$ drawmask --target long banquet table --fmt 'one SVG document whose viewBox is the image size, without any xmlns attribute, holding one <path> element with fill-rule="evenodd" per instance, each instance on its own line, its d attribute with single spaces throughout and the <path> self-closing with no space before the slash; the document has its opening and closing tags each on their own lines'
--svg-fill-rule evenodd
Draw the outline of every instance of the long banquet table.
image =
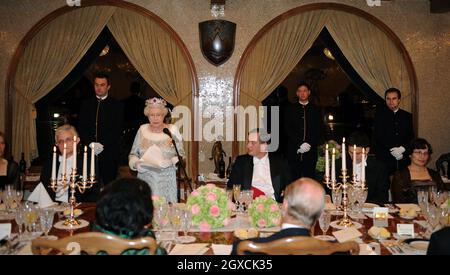
<svg viewBox="0 0 450 275">
<path fill-rule="evenodd" d="M 196 242 L 200 243 L 219 244 L 231 245 L 237 238 L 235 236 L 233 230 L 225 231 L 224 230 L 217 232 L 189 232 L 188 234 L 196 237 Z M 87 232 L 91 230 L 92 223 L 95 219 L 95 203 L 83 203 L 78 208 L 84 211 L 83 213 L 79 218 L 89 221 L 90 225 L 86 227 L 74 230 L 61 230 L 54 227 L 51 230 L 49 234 L 54 235 L 60 238 L 83 232 Z M 353 219 L 363 225 L 359 230 L 362 234 L 361 240 L 365 243 L 378 242 L 368 235 L 368 230 L 373 226 L 373 219 L 369 218 L 364 219 Z M 388 225 L 386 228 L 391 234 L 397 231 L 397 223 L 412 223 L 412 221 L 403 219 L 396 214 L 392 214 L 393 218 L 388 220 Z M 12 233 L 18 233 L 18 227 L 14 220 L 0 220 L 0 223 L 12 223 Z M 425 229 L 421 226 L 413 222 L 415 232 L 416 232 L 422 235 Z M 381 251 L 381 255 L 391 255 L 390 251 L 385 246 L 380 244 Z M 323 234 L 318 224 L 312 230 L 313 235 L 318 235 Z M 327 232 L 328 235 L 332 235 L 332 231 L 338 230 L 331 227 Z M 59 221 L 59 217 L 63 217 L 60 215 L 55 215 L 55 223 Z M 343 216 L 332 216 L 332 221 L 338 219 Z M 213 254 L 211 247 L 205 254 Z M 391 235 L 391 240 L 396 240 L 392 237 Z"/>
</svg>

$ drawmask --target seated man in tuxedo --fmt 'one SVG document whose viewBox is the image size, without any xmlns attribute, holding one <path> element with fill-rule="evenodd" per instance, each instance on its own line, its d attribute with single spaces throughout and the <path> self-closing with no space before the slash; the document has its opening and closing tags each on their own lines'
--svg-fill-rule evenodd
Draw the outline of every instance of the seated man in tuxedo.
<svg viewBox="0 0 450 275">
<path fill-rule="evenodd" d="M 348 147 L 348 155 L 350 155 L 350 159 L 353 160 L 354 145 L 356 145 L 356 178 L 358 181 L 361 177 L 362 149 L 365 148 L 366 160 L 365 172 L 366 186 L 368 189 L 368 195 L 366 201 L 378 204 L 384 204 L 389 202 L 389 193 L 390 183 L 387 169 L 385 165 L 374 157 L 367 154 L 370 152 L 370 142 L 368 136 L 364 133 L 360 131 L 355 131 L 349 136 L 347 141 Z M 350 181 L 353 174 L 353 165 L 347 165 L 347 175 L 350 175 Z M 341 169 L 340 162 L 337 162 L 336 172 L 340 173 Z"/>
<path fill-rule="evenodd" d="M 247 144 L 247 154 L 238 156 L 234 164 L 227 184 L 227 189 L 232 189 L 235 184 L 241 185 L 241 190 L 246 190 L 253 189 L 255 198 L 261 195 L 265 195 L 274 199 L 279 202 L 282 202 L 283 192 L 286 186 L 291 183 L 290 171 L 286 160 L 281 155 L 267 152 L 268 144 L 270 138 L 268 134 L 264 134 L 263 130 L 255 129 L 249 132 Z"/>
<path fill-rule="evenodd" d="M 450 255 L 450 227 L 447 226 L 433 233 L 432 234 L 430 240 L 429 247 L 428 245 L 427 255 Z"/>
<path fill-rule="evenodd" d="M 258 238 L 248 239 L 254 242 L 264 243 L 284 238 L 298 236 L 310 236 L 310 230 L 314 225 L 324 209 L 325 203 L 325 192 L 321 184 L 310 178 L 300 178 L 286 187 L 284 200 L 282 206 L 282 219 L 281 230 L 266 238 Z M 233 246 L 231 254 L 236 256 L 238 241 L 233 244 Z"/>
<path fill-rule="evenodd" d="M 72 125 L 66 124 L 57 128 L 55 132 L 55 141 L 60 155 L 56 162 L 56 176 L 58 181 L 62 179 L 63 169 L 61 164 L 62 162 L 62 156 L 64 148 L 64 144 L 66 144 L 66 177 L 69 181 L 72 171 L 73 163 L 73 154 L 77 153 L 77 173 L 81 176 L 83 169 L 83 150 L 79 150 L 80 153 L 74 152 L 73 143 L 74 136 L 77 136 L 77 145 L 80 140 L 76 130 Z M 52 170 L 52 159 L 49 159 L 44 165 L 41 174 L 40 180 L 47 190 L 52 200 L 63 202 L 69 202 L 70 192 L 69 187 L 64 188 L 58 188 L 55 193 L 50 186 L 50 181 Z M 90 189 L 87 189 L 82 195 L 77 189 L 75 193 L 77 203 L 78 202 L 96 202 L 100 189 L 100 185 L 97 181 Z M 87 171 L 90 172 L 90 160 L 87 161 Z M 95 175 L 98 175 L 97 170 Z"/>
</svg>

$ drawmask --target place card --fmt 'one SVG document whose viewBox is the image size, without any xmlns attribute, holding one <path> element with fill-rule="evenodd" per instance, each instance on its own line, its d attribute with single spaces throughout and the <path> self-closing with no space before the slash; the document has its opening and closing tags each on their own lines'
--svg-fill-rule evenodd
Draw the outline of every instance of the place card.
<svg viewBox="0 0 450 275">
<path fill-rule="evenodd" d="M 397 234 L 400 236 L 411 236 L 413 239 L 414 237 L 414 224 L 397 224 Z"/>
<path fill-rule="evenodd" d="M 362 233 L 356 229 L 352 227 L 344 229 L 332 232 L 332 233 L 335 237 L 340 243 L 355 239 L 362 236 Z"/>
</svg>

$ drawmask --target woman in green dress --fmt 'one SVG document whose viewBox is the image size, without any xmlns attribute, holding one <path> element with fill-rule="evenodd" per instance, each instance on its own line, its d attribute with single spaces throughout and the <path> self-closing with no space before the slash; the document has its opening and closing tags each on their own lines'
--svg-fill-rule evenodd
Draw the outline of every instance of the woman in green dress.
<svg viewBox="0 0 450 275">
<path fill-rule="evenodd" d="M 130 178 L 123 178 L 115 181 L 105 187 L 100 196 L 96 209 L 96 220 L 94 226 L 94 230 L 128 239 L 150 236 L 154 238 L 153 233 L 148 228 L 151 224 L 153 216 L 152 192 L 148 184 L 140 179 Z M 131 249 L 122 252 L 122 255 L 148 255 L 148 249 L 137 250 Z M 164 255 L 168 253 L 162 248 L 158 247 L 155 253 L 157 255 Z"/>
</svg>

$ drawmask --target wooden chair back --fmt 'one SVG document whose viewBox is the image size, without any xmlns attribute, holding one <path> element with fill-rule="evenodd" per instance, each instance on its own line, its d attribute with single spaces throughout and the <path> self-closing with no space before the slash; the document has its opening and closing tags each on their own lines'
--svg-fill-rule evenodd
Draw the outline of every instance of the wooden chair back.
<svg viewBox="0 0 450 275">
<path fill-rule="evenodd" d="M 358 243 L 351 241 L 340 243 L 335 243 L 319 240 L 312 237 L 304 236 L 297 236 L 295 237 L 289 237 L 263 243 L 258 243 L 248 240 L 240 242 L 237 247 L 237 255 L 244 255 L 245 252 L 262 253 L 270 255 L 329 255 L 338 252 L 349 252 L 352 254 L 359 254 L 359 247 Z"/>
<path fill-rule="evenodd" d="M 119 255 L 123 252 L 130 249 L 134 249 L 138 250 L 148 248 L 150 256 L 154 254 L 157 248 L 157 244 L 155 239 L 151 237 L 144 237 L 133 239 L 128 239 L 99 232 L 86 232 L 56 240 L 52 240 L 41 237 L 33 240 L 31 245 L 33 254 L 43 254 L 44 249 L 55 249 L 67 255 L 74 254 L 78 254 L 82 251 L 90 255 L 94 255 L 101 251 L 103 251 L 110 255 Z"/>
</svg>

